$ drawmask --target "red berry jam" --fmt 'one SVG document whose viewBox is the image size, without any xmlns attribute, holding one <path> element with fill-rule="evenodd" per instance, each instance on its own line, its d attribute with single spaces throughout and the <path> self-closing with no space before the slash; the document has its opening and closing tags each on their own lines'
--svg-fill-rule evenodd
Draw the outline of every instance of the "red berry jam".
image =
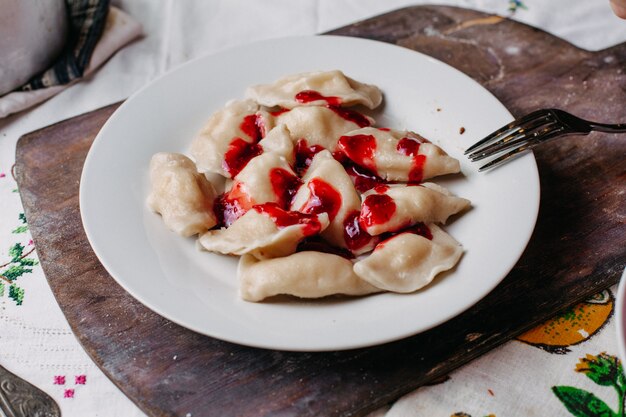
<svg viewBox="0 0 626 417">
<path fill-rule="evenodd" d="M 361 223 L 366 227 L 383 224 L 389 221 L 396 211 L 396 205 L 392 198 L 385 194 L 372 194 L 367 196 L 363 202 L 360 217 Z"/>
<path fill-rule="evenodd" d="M 405 137 L 398 142 L 397 149 L 398 152 L 404 155 L 412 157 L 412 165 L 410 169 L 408 182 L 411 184 L 419 184 L 423 179 L 423 170 L 426 159 L 426 155 L 419 154 L 420 142 L 417 138 Z"/>
<path fill-rule="evenodd" d="M 310 236 L 318 234 L 321 230 L 321 224 L 316 215 L 303 213 L 295 211 L 288 211 L 284 210 L 275 203 L 264 203 L 266 204 L 257 205 L 252 208 L 258 212 L 266 214 L 271 217 L 271 218 L 278 228 L 282 228 L 298 224 L 304 226 L 302 228 L 304 236 Z"/>
<path fill-rule="evenodd" d="M 289 207 L 294 196 L 302 183 L 299 177 L 282 168 L 273 168 L 269 174 L 271 184 L 274 192 L 277 198 L 277 204 L 281 207 L 285 209 Z"/>
<path fill-rule="evenodd" d="M 310 191 L 310 197 L 300 210 L 301 212 L 314 214 L 327 213 L 331 222 L 336 216 L 341 206 L 342 201 L 341 194 L 331 185 L 317 177 L 309 181 L 307 185 Z"/>
<path fill-rule="evenodd" d="M 376 175 L 377 173 L 374 157 L 376 149 L 376 137 L 369 135 L 357 134 L 359 135 L 347 136 L 341 136 L 337 144 L 337 150 L 345 155 L 349 159 L 359 166 L 367 169 Z"/>
</svg>

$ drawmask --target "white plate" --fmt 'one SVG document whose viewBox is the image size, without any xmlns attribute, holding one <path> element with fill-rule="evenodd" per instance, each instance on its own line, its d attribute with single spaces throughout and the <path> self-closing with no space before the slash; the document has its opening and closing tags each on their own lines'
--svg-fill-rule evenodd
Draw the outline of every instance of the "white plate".
<svg viewBox="0 0 626 417">
<path fill-rule="evenodd" d="M 620 280 L 617 292 L 617 298 L 615 316 L 616 314 L 616 328 L 618 348 L 618 353 L 622 364 L 626 364 L 626 270 L 625 268 Z"/>
<path fill-rule="evenodd" d="M 524 250 L 534 228 L 539 204 L 539 183 L 535 161 L 531 153 L 491 172 L 481 173 L 462 156 L 463 149 L 512 119 L 510 113 L 488 92 L 464 74 L 432 58 L 397 46 L 356 38 L 321 36 L 277 39 L 243 46 L 197 59 L 159 78 L 126 101 L 111 117 L 95 139 L 84 166 L 80 190 L 80 205 L 84 227 L 93 249 L 106 269 L 124 289 L 155 312 L 192 330 L 224 340 L 257 347 L 303 351 L 337 350 L 367 346 L 395 340 L 427 330 L 466 310 L 493 289 L 512 268 Z M 195 133 L 201 128 L 208 116 L 230 99 L 241 98 L 247 85 L 271 82 L 288 73 L 339 68 L 355 79 L 380 86 L 386 96 L 383 114 L 377 116 L 379 124 L 414 130 L 432 140 L 461 161 L 463 175 L 436 181 L 473 202 L 473 208 L 445 228 L 467 251 L 457 267 L 421 291 L 409 295 L 387 294 L 340 300 L 247 303 L 237 298 L 236 259 L 195 250 L 194 240 L 181 238 L 166 230 L 160 218 L 146 208 L 148 161 L 158 151 L 186 152 Z"/>
</svg>

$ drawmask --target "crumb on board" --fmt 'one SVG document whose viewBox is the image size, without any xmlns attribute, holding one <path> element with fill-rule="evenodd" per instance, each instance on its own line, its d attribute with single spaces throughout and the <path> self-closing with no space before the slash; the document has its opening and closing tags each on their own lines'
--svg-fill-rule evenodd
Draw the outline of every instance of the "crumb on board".
<svg viewBox="0 0 626 417">
<path fill-rule="evenodd" d="M 460 127 L 459 131 L 459 135 L 460 133 L 461 135 L 465 133 L 466 129 L 464 127 Z"/>
<path fill-rule="evenodd" d="M 436 111 L 439 112 L 443 109 L 440 108 L 436 108 Z"/>
</svg>

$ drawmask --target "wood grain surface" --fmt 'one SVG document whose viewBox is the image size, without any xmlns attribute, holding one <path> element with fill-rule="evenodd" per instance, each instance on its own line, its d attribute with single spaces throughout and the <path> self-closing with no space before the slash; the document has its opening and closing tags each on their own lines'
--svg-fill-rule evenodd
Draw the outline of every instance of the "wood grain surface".
<svg viewBox="0 0 626 417">
<path fill-rule="evenodd" d="M 571 305 L 617 282 L 626 261 L 625 137 L 594 133 L 586 137 L 572 137 L 543 145 L 536 152 L 541 184 L 541 206 L 537 226 L 528 248 L 512 272 L 491 294 L 465 313 L 432 330 L 400 341 L 366 349 L 325 353 L 296 353 L 249 348 L 202 336 L 167 321 L 144 307 L 119 287 L 98 262 L 82 229 L 78 201 L 78 185 L 84 159 L 98 130 L 116 108 L 116 104 L 23 136 L 18 143 L 16 161 L 17 179 L 25 210 L 45 275 L 73 331 L 95 362 L 123 392 L 150 416 L 305 416 L 361 416 L 456 368 Z M 626 122 L 626 43 L 598 52 L 584 51 L 539 30 L 499 17 L 465 9 L 435 6 L 406 8 L 331 32 L 335 34 L 376 39 L 425 52 L 465 72 L 495 94 L 516 116 L 542 107 L 558 107 L 599 122 Z"/>
</svg>

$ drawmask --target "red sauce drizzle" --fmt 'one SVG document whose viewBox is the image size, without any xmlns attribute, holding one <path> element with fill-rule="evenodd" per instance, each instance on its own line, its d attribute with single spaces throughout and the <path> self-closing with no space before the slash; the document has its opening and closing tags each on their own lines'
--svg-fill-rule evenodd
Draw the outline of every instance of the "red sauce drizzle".
<svg viewBox="0 0 626 417">
<path fill-rule="evenodd" d="M 309 251 L 313 251 L 320 252 L 337 255 L 343 257 L 347 259 L 353 259 L 354 255 L 349 250 L 331 245 L 327 242 L 321 238 L 313 236 L 302 241 L 298 246 L 296 252 Z"/>
<path fill-rule="evenodd" d="M 352 180 L 356 188 L 359 192 L 363 193 L 373 188 L 386 187 L 385 181 L 377 175 L 366 169 L 355 164 L 348 160 L 347 160 L 343 162 L 343 164 L 346 171 Z"/>
<path fill-rule="evenodd" d="M 300 103 L 308 103 L 316 101 L 324 101 L 330 106 L 340 106 L 342 102 L 339 97 L 329 96 L 324 96 L 320 93 L 316 91 L 312 90 L 305 90 L 300 92 L 295 95 L 295 100 Z"/>
<path fill-rule="evenodd" d="M 360 113 L 354 110 L 333 106 L 326 106 L 331 110 L 339 116 L 344 119 L 350 122 L 357 124 L 361 128 L 370 126 L 371 125 L 370 121 L 367 117 Z"/>
<path fill-rule="evenodd" d="M 389 185 L 385 184 L 378 184 L 373 188 L 375 192 L 379 194 L 383 194 L 389 190 Z"/>
<path fill-rule="evenodd" d="M 419 235 L 431 240 L 433 239 L 432 233 L 430 229 L 425 223 L 421 222 L 420 222 L 404 230 L 403 229 L 403 233 L 411 233 Z"/>
<path fill-rule="evenodd" d="M 284 108 L 280 108 L 280 109 L 269 113 L 273 116 L 276 117 L 277 117 L 281 115 L 282 114 L 286 113 L 290 111 L 290 109 Z"/>
<path fill-rule="evenodd" d="M 334 219 L 338 212 L 341 206 L 342 200 L 340 193 L 331 185 L 317 177 L 309 181 L 307 185 L 310 191 L 310 197 L 300 210 L 301 212 L 306 213 L 319 214 L 324 212 L 328 214 L 330 222 Z"/>
<path fill-rule="evenodd" d="M 241 190 L 241 183 L 236 182 L 228 193 L 223 194 L 214 200 L 214 209 L 218 222 L 218 226 L 223 227 L 228 227 L 236 220 L 243 215 L 255 204 L 246 193 Z"/>
<path fill-rule="evenodd" d="M 362 208 L 360 218 L 361 223 L 366 227 L 383 224 L 389 221 L 395 212 L 396 210 L 396 205 L 392 198 L 385 194 L 371 194 L 366 197 L 362 204 Z"/>
<path fill-rule="evenodd" d="M 273 190 L 277 197 L 277 205 L 285 209 L 289 207 L 294 196 L 302 183 L 299 177 L 282 168 L 273 168 L 269 174 L 270 181 L 272 185 Z"/>
<path fill-rule="evenodd" d="M 233 138 L 229 145 L 227 150 L 224 156 L 224 160 L 222 164 L 223 169 L 232 177 L 236 176 L 247 164 L 254 157 L 260 155 L 263 151 L 262 147 L 257 144 L 265 135 L 265 129 L 264 122 L 261 116 L 257 114 L 252 114 L 244 117 L 242 122 L 240 128 L 252 141 L 250 142 L 238 137 Z"/>
<path fill-rule="evenodd" d="M 303 229 L 302 229 L 304 236 L 309 236 L 317 234 L 321 231 L 321 224 L 315 214 L 308 214 L 295 211 L 288 211 L 284 210 L 275 203 L 266 203 L 259 205 L 255 205 L 254 208 L 257 212 L 269 215 L 278 228 L 282 228 L 298 224 L 303 225 Z"/>
<path fill-rule="evenodd" d="M 411 226 L 396 233 L 386 233 L 381 236 L 381 242 L 375 247 L 375 251 L 376 250 L 382 249 L 386 243 L 395 237 L 401 234 L 406 233 L 410 233 L 419 235 L 424 237 L 429 240 L 433 239 L 432 233 L 428 226 L 422 222 L 420 222 Z"/>
<path fill-rule="evenodd" d="M 244 117 L 243 121 L 240 125 L 240 129 L 249 137 L 256 143 L 262 139 L 265 135 L 265 129 L 264 122 L 261 116 L 257 114 L 252 114 Z"/>
<path fill-rule="evenodd" d="M 370 234 L 365 231 L 359 220 L 360 211 L 354 210 L 347 215 L 344 221 L 344 239 L 348 248 L 352 251 L 356 251 L 370 243 L 373 238 Z"/>
<path fill-rule="evenodd" d="M 302 176 L 306 171 L 310 165 L 314 156 L 325 148 L 319 145 L 315 145 L 309 146 L 306 139 L 302 138 L 297 141 L 295 148 L 295 170 L 298 174 Z"/>
<path fill-rule="evenodd" d="M 225 154 L 222 164 L 223 169 L 232 177 L 235 177 L 247 164 L 251 159 L 261 154 L 263 151 L 262 147 L 256 143 L 251 143 L 239 138 L 234 138 L 229 145 L 228 149 Z"/>
<path fill-rule="evenodd" d="M 371 125 L 370 120 L 362 114 L 356 111 L 340 107 L 342 103 L 341 97 L 325 96 L 318 92 L 313 90 L 305 90 L 295 94 L 295 100 L 300 103 L 309 103 L 317 101 L 326 101 L 326 107 L 336 113 L 337 115 L 346 120 L 356 124 L 360 127 L 366 127 Z"/>
<path fill-rule="evenodd" d="M 419 154 L 420 142 L 417 138 L 404 137 L 397 143 L 397 151 L 404 155 L 412 157 L 412 165 L 409 174 L 409 184 L 419 184 L 423 179 L 423 170 L 426 159 L 426 155 Z"/>
<path fill-rule="evenodd" d="M 337 144 L 337 150 L 345 155 L 345 156 L 356 164 L 371 171 L 372 173 L 377 174 L 374 158 L 374 154 L 376 150 L 376 141 L 375 136 L 359 134 L 358 135 L 348 136 L 341 136 Z"/>
<path fill-rule="evenodd" d="M 384 127 L 380 127 L 377 129 L 381 131 L 385 131 L 387 132 L 391 130 L 392 129 Z"/>
</svg>

